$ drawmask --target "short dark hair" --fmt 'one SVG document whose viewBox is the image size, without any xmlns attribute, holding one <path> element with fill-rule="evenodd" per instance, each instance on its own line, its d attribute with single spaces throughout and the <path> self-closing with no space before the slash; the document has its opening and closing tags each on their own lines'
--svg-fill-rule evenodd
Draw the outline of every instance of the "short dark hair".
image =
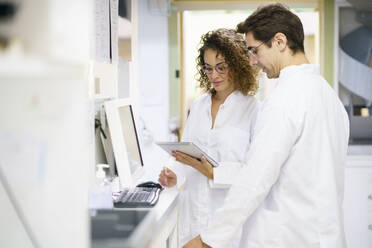
<svg viewBox="0 0 372 248">
<path fill-rule="evenodd" d="M 275 34 L 279 32 L 284 34 L 288 41 L 288 45 L 291 50 L 294 54 L 300 51 L 304 53 L 304 35 L 303 26 L 298 16 L 291 12 L 289 8 L 280 3 L 276 3 L 260 7 L 254 12 L 244 21 L 238 24 L 237 29 L 237 33 L 247 33 L 252 32 L 253 36 L 256 40 L 263 41 L 267 41 L 271 39 Z M 267 42 L 267 46 L 271 47 L 271 42 Z"/>
<path fill-rule="evenodd" d="M 220 29 L 214 30 L 202 35 L 198 51 L 198 55 L 196 59 L 198 75 L 198 79 L 200 86 L 204 91 L 208 91 L 212 90 L 212 94 L 216 92 L 212 89 L 212 84 L 208 78 L 207 74 L 204 72 L 203 67 L 205 63 L 204 58 L 205 51 L 208 49 L 212 49 L 224 57 L 226 63 L 228 64 L 230 80 L 234 83 L 235 89 L 241 92 L 245 95 L 249 94 L 254 95 L 258 88 L 256 76 L 257 76 L 257 69 L 250 65 L 249 60 L 247 44 L 243 36 L 232 29 L 226 29 L 222 28 Z"/>
</svg>

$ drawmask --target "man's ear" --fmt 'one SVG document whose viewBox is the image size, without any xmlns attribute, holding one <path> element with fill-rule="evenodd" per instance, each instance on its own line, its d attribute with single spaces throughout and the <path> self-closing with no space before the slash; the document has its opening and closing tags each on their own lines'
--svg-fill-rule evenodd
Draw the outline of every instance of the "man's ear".
<svg viewBox="0 0 372 248">
<path fill-rule="evenodd" d="M 288 42 L 287 38 L 284 33 L 279 32 L 275 34 L 273 38 L 272 42 L 274 42 L 277 47 L 278 47 L 281 52 L 285 50 L 287 46 Z"/>
</svg>

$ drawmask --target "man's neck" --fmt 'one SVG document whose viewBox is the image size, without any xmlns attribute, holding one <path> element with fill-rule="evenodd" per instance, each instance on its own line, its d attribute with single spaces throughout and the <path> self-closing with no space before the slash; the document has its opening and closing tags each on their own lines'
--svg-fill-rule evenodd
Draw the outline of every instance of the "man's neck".
<svg viewBox="0 0 372 248">
<path fill-rule="evenodd" d="M 297 52 L 296 54 L 288 54 L 284 60 L 283 58 L 283 62 L 281 68 L 282 69 L 284 69 L 286 67 L 294 65 L 308 64 L 310 63 L 305 54 L 301 52 Z"/>
</svg>

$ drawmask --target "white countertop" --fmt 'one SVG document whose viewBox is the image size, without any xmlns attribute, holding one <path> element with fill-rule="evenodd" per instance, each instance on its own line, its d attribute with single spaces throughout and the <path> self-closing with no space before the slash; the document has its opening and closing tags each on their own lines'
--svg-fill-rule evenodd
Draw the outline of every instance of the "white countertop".
<svg viewBox="0 0 372 248">
<path fill-rule="evenodd" d="M 353 155 L 362 156 L 372 156 L 372 145 L 349 145 L 348 150 L 348 155 L 355 156 Z"/>
<path fill-rule="evenodd" d="M 371 167 L 372 169 L 372 145 L 349 145 L 348 153 L 347 158 L 347 167 Z"/>
</svg>

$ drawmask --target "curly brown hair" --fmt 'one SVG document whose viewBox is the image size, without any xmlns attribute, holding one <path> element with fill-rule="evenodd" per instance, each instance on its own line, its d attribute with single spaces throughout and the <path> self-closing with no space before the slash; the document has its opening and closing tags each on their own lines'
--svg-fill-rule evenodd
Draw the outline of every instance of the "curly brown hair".
<svg viewBox="0 0 372 248">
<path fill-rule="evenodd" d="M 241 92 L 245 95 L 249 94 L 254 95 L 258 88 L 257 79 L 256 79 L 258 71 L 249 64 L 247 44 L 243 36 L 232 29 L 216 29 L 218 30 L 211 31 L 203 35 L 200 42 L 201 46 L 198 50 L 198 57 L 196 58 L 197 68 L 199 78 L 196 79 L 200 82 L 200 88 L 204 89 L 205 92 L 209 91 L 213 94 L 215 94 L 212 84 L 209 80 L 207 74 L 202 70 L 205 63 L 204 58 L 204 54 L 207 49 L 215 50 L 216 52 L 224 57 L 225 61 L 228 65 L 229 71 L 229 80 L 234 83 L 235 89 Z"/>
</svg>

